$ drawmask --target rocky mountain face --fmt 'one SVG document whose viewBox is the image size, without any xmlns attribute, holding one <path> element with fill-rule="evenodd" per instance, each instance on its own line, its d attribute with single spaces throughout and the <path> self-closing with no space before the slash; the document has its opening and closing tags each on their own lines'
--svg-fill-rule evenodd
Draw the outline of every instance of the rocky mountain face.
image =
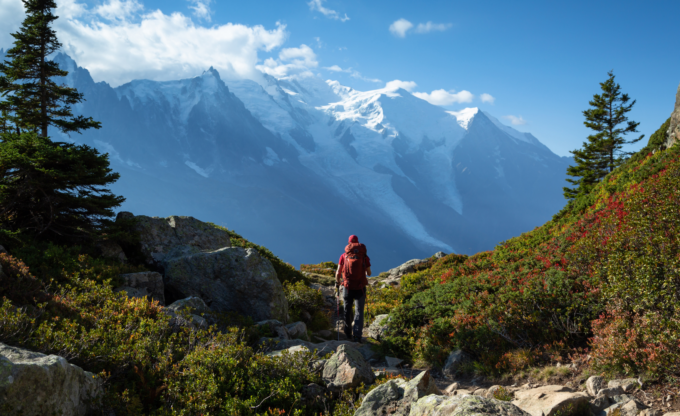
<svg viewBox="0 0 680 416">
<path fill-rule="evenodd" d="M 450 113 L 401 89 L 381 89 L 363 93 L 317 77 L 278 79 L 266 76 L 262 85 L 250 80 L 224 81 L 212 67 L 196 78 L 166 82 L 138 80 L 113 88 L 104 82 L 94 83 L 88 72 L 62 53 L 55 58 L 69 74 L 65 82 L 83 92 L 86 100 L 74 110 L 102 122 L 103 128 L 68 137 L 55 132 L 52 138 L 88 144 L 108 153 L 113 167 L 122 177 L 112 190 L 128 198 L 122 209 L 139 214 L 167 216 L 174 214 L 190 215 L 231 228 L 266 246 L 294 265 L 338 257 L 348 235 L 355 234 L 367 245 L 376 271 L 388 269 L 414 257 L 425 258 L 438 251 L 468 253 L 491 249 L 496 243 L 542 224 L 563 206 L 562 188 L 569 159 L 557 156 L 530 134 L 519 132 L 502 124 L 490 114 L 473 109 Z"/>
</svg>

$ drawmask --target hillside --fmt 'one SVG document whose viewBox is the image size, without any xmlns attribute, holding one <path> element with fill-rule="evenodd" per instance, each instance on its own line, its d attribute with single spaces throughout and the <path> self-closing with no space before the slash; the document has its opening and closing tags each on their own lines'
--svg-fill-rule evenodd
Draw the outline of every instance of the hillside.
<svg viewBox="0 0 680 416">
<path fill-rule="evenodd" d="M 586 355 L 593 369 L 611 374 L 625 374 L 649 380 L 665 380 L 680 375 L 678 364 L 680 329 L 678 325 L 680 230 L 680 147 L 672 146 L 680 112 L 680 89 L 675 112 L 649 140 L 648 145 L 604 179 L 589 197 L 574 200 L 544 225 L 500 244 L 493 250 L 468 257 L 452 255 L 435 261 L 431 267 L 403 277 L 399 289 L 383 289 L 375 293 L 378 314 L 391 310 L 390 335 L 382 346 L 392 353 L 409 357 L 415 362 L 442 365 L 451 351 L 460 349 L 474 360 L 466 371 L 489 376 L 523 369 L 541 362 L 558 362 Z"/>
</svg>

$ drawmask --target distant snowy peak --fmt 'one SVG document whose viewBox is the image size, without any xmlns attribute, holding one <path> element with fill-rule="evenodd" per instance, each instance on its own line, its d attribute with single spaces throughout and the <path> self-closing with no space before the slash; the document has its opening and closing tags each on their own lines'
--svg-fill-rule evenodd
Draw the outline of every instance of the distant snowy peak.
<svg viewBox="0 0 680 416">
<path fill-rule="evenodd" d="M 458 111 L 448 111 L 448 113 L 456 117 L 458 123 L 463 129 L 467 130 L 471 120 L 472 120 L 477 113 L 478 113 L 479 109 L 475 107 L 471 108 L 466 108 L 462 110 Z"/>
</svg>

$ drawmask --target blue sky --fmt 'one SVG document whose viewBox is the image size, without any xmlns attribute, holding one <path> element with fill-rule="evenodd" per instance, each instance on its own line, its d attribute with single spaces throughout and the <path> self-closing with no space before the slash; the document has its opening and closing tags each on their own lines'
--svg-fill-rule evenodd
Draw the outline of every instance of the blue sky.
<svg viewBox="0 0 680 416">
<path fill-rule="evenodd" d="M 640 131 L 649 137 L 671 113 L 680 79 L 680 54 L 677 50 L 679 0 L 637 1 L 438 1 L 272 0 L 228 1 L 211 0 L 111 0 L 95 1 L 59 0 L 57 31 L 68 53 L 90 70 L 96 80 L 119 84 L 135 78 L 167 79 L 194 76 L 213 64 L 223 76 L 257 78 L 261 69 L 280 76 L 308 71 L 361 90 L 380 88 L 393 79 L 407 82 L 412 92 L 454 110 L 477 105 L 519 130 L 531 132 L 558 154 L 567 156 L 569 150 L 579 147 L 589 133 L 583 125 L 582 112 L 610 69 L 614 71 L 623 90 L 638 102 L 629 117 L 640 122 Z M 0 0 L 0 27 L 14 30 L 21 20 L 20 0 Z M 0 47 L 10 47 L 10 38 L 1 33 Z"/>
</svg>

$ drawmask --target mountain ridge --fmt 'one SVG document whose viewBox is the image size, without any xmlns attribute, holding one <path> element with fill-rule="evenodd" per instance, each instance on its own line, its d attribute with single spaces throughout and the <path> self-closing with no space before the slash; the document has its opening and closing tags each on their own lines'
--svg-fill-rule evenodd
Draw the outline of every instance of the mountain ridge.
<svg viewBox="0 0 680 416">
<path fill-rule="evenodd" d="M 196 216 L 228 227 L 281 253 L 282 258 L 294 263 L 308 263 L 319 258 L 333 259 L 349 233 L 359 234 L 372 250 L 379 271 L 414 257 L 426 257 L 436 251 L 471 253 L 492 248 L 496 243 L 544 223 L 565 204 L 561 193 L 568 161 L 552 153 L 534 137 L 494 123 L 483 111 L 476 113 L 465 130 L 456 116 L 440 107 L 434 106 L 402 89 L 359 92 L 335 82 L 318 79 L 276 79 L 265 76 L 266 86 L 247 80 L 222 80 L 214 68 L 192 79 L 160 82 L 139 79 L 112 89 L 106 82 L 94 83 L 88 72 L 62 53 L 54 59 L 70 72 L 65 81 L 85 94 L 86 101 L 73 109 L 103 122 L 103 129 L 72 138 L 52 134 L 57 139 L 86 143 L 110 154 L 112 164 L 123 176 L 113 189 L 129 199 L 122 208 L 140 214 Z M 164 199 L 162 212 L 150 208 Z"/>
</svg>

